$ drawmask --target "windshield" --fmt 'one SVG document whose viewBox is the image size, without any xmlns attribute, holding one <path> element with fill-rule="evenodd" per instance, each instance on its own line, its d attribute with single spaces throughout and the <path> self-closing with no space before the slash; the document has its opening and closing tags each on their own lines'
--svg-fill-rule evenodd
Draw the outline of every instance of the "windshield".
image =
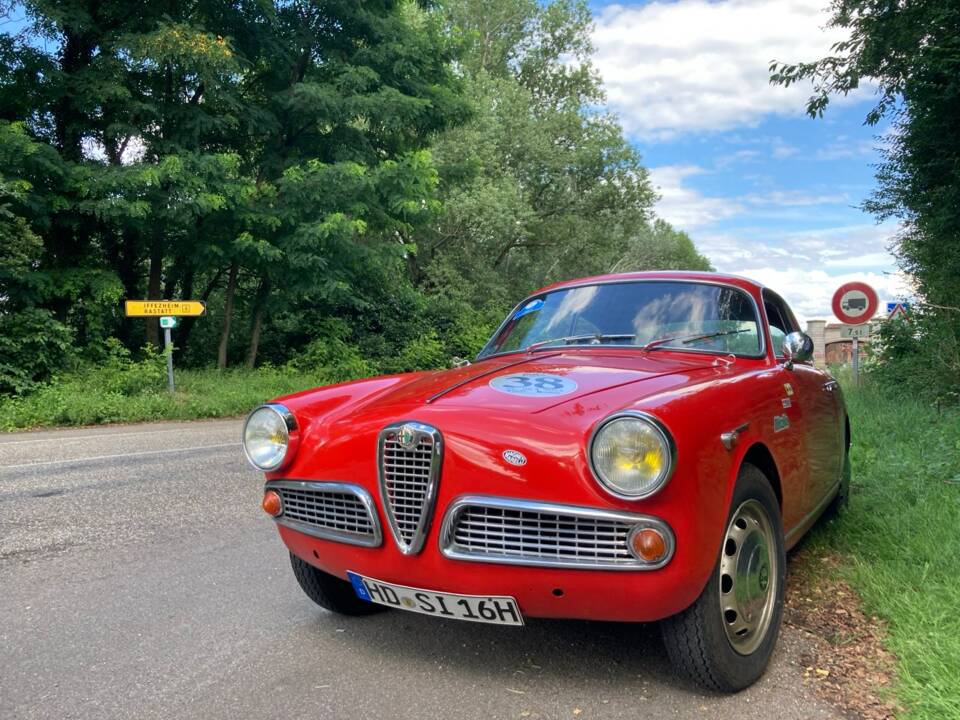
<svg viewBox="0 0 960 720">
<path fill-rule="evenodd" d="M 564 288 L 534 296 L 518 307 L 480 353 L 479 358 L 506 352 L 546 350 L 562 346 L 603 345 L 664 349 L 758 356 L 761 350 L 761 337 L 754 304 L 746 292 L 733 287 L 689 281 L 628 281 Z"/>
</svg>

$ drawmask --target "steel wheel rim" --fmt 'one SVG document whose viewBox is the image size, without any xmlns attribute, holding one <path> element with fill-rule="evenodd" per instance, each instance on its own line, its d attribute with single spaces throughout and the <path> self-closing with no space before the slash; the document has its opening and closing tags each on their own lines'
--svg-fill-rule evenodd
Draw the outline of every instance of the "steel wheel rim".
<svg viewBox="0 0 960 720">
<path fill-rule="evenodd" d="M 772 621 L 779 589 L 779 570 L 773 526 L 764 507 L 759 501 L 751 499 L 744 502 L 736 510 L 727 528 L 721 553 L 719 585 L 721 621 L 732 648 L 741 655 L 748 655 L 754 652 L 766 637 Z"/>
</svg>

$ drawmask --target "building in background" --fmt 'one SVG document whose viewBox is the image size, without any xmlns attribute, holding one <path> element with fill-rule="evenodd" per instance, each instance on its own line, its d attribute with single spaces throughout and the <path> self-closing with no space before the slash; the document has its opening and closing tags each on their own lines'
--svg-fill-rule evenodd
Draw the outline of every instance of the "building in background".
<svg viewBox="0 0 960 720">
<path fill-rule="evenodd" d="M 821 367 L 840 364 L 849 364 L 852 360 L 853 339 L 842 337 L 842 329 L 846 326 L 842 323 L 823 320 L 807 320 L 807 333 L 814 342 L 814 363 Z M 871 322 L 872 328 L 871 337 L 859 338 L 860 359 L 864 359 L 866 348 L 875 338 L 877 322 L 880 318 L 876 318 Z"/>
</svg>

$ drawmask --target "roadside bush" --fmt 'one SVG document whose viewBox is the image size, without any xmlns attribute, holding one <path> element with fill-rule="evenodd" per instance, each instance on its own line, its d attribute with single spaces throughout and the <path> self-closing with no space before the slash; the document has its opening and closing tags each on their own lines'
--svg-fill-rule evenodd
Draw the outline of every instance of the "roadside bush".
<svg viewBox="0 0 960 720">
<path fill-rule="evenodd" d="M 883 323 L 881 327 L 879 349 L 865 368 L 868 375 L 889 392 L 941 403 L 956 404 L 960 401 L 960 325 L 944 313 L 916 308 L 909 317 Z"/>
<path fill-rule="evenodd" d="M 302 372 L 314 372 L 324 378 L 325 383 L 335 383 L 374 375 L 377 371 L 374 365 L 365 360 L 356 344 L 351 343 L 347 340 L 351 331 L 348 324 L 338 319 L 328 319 L 318 330 L 318 337 L 307 344 L 285 367 Z"/>
<path fill-rule="evenodd" d="M 30 308 L 17 312 L 0 315 L 0 394 L 25 394 L 35 389 L 43 382 L 63 371 L 73 355 L 73 335 L 70 329 L 56 320 L 48 310 Z"/>
<path fill-rule="evenodd" d="M 476 308 L 464 300 L 433 296 L 428 307 L 427 320 L 445 347 L 446 355 L 441 366 L 448 366 L 450 358 L 455 356 L 472 359 L 482 348 L 505 315 L 509 308 L 491 307 Z"/>
<path fill-rule="evenodd" d="M 436 332 L 432 330 L 415 339 L 404 347 L 396 356 L 387 358 L 382 361 L 382 370 L 387 373 L 399 373 L 448 367 L 450 362 L 450 356 L 443 344 L 439 339 Z"/>
<path fill-rule="evenodd" d="M 28 396 L 0 399 L 0 431 L 47 426 L 79 425 L 160 420 L 182 420 L 211 417 L 240 417 L 257 405 L 277 396 L 297 392 L 330 382 L 323 374 L 267 365 L 253 370 L 175 370 L 177 393 L 171 394 L 165 390 L 165 378 L 154 375 L 154 384 L 142 386 L 141 391 L 132 393 L 131 366 L 142 366 L 132 361 L 124 369 L 105 374 L 96 369 L 60 376 L 56 382 L 41 386 Z"/>
<path fill-rule="evenodd" d="M 108 338 L 106 342 L 106 358 L 101 364 L 86 369 L 79 374 L 90 386 L 108 394 L 128 396 L 165 390 L 166 378 L 165 354 L 148 345 L 141 350 L 143 358 L 138 361 L 133 360 L 130 353 L 117 338 Z"/>
</svg>

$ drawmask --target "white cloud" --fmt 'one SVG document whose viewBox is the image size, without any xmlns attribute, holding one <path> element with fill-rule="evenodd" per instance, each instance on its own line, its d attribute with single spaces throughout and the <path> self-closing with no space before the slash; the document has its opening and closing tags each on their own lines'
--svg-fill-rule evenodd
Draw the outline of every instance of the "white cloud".
<svg viewBox="0 0 960 720">
<path fill-rule="evenodd" d="M 894 224 L 861 224 L 815 230 L 768 233 L 762 242 L 734 233 L 709 233 L 694 238 L 699 248 L 720 271 L 731 272 L 757 280 L 783 295 L 801 320 L 819 318 L 833 320 L 830 303 L 833 292 L 842 284 L 854 280 L 865 281 L 877 290 L 882 302 L 911 295 L 910 283 L 903 274 L 894 271 L 894 260 L 888 248 L 899 227 Z"/>
<path fill-rule="evenodd" d="M 593 39 L 596 48 L 595 63 L 607 90 L 609 103 L 620 115 L 628 134 L 650 138 L 669 136 L 682 132 L 725 129 L 740 125 L 753 125 L 769 114 L 803 114 L 810 91 L 809 83 L 798 83 L 788 88 L 769 85 L 769 65 L 772 60 L 791 62 L 818 59 L 826 54 L 832 44 L 844 38 L 843 31 L 827 27 L 826 0 L 680 0 L 671 3 L 662 0 L 635 7 L 612 5 L 602 10 L 597 18 Z M 790 155 L 790 148 L 784 147 L 773 152 Z"/>
<path fill-rule="evenodd" d="M 859 255 L 855 255 L 833 259 L 824 260 L 823 263 L 826 267 L 849 268 L 880 267 L 889 266 L 891 259 L 891 255 L 886 252 L 875 252 Z"/>
<path fill-rule="evenodd" d="M 842 134 L 827 146 L 818 150 L 814 156 L 816 160 L 825 161 L 839 160 L 872 156 L 877 152 L 877 142 L 869 140 L 852 140 Z"/>
<path fill-rule="evenodd" d="M 708 197 L 682 184 L 685 178 L 705 172 L 703 168 L 691 165 L 669 165 L 650 169 L 651 182 L 661 196 L 660 200 L 657 204 L 657 214 L 680 229 L 688 230 L 712 223 L 738 214 L 743 209 L 735 202 L 724 198 Z"/>
<path fill-rule="evenodd" d="M 784 144 L 775 144 L 772 149 L 772 156 L 774 159 L 781 160 L 799 154 L 799 149 L 795 147 Z"/>
<path fill-rule="evenodd" d="M 833 292 L 842 284 L 856 280 L 868 283 L 876 290 L 880 298 L 882 311 L 883 303 L 910 295 L 911 289 L 908 281 L 900 273 L 850 272 L 842 274 L 830 274 L 823 270 L 814 269 L 800 270 L 793 268 L 785 269 L 768 266 L 742 268 L 738 273 L 762 283 L 784 297 L 802 324 L 809 319 L 824 319 L 836 323 L 830 307 Z"/>
<path fill-rule="evenodd" d="M 749 193 L 741 196 L 719 197 L 705 195 L 684 182 L 691 177 L 712 172 L 698 165 L 665 165 L 650 169 L 651 182 L 661 197 L 656 207 L 657 214 L 680 229 L 689 230 L 703 227 L 741 214 L 749 210 L 752 217 L 791 217 L 789 208 L 804 208 L 813 206 L 850 205 L 849 197 L 844 193 L 814 193 L 798 190 L 771 190 L 761 193 Z M 798 217 L 809 215 L 808 210 Z"/>
<path fill-rule="evenodd" d="M 720 169 L 739 164 L 756 164 L 764 162 L 770 159 L 783 160 L 800 154 L 800 149 L 789 144 L 782 138 L 777 136 L 771 137 L 767 136 L 745 137 L 738 133 L 731 133 L 723 138 L 725 142 L 739 146 L 748 146 L 744 148 L 728 154 L 722 154 L 715 158 L 713 162 L 714 167 Z"/>
<path fill-rule="evenodd" d="M 741 217 L 751 219 L 816 218 L 821 225 L 834 216 L 829 209 L 850 205 L 852 201 L 846 192 L 814 192 L 793 189 L 783 190 L 776 189 L 728 197 L 710 196 L 689 185 L 688 179 L 711 172 L 697 165 L 666 165 L 650 169 L 651 180 L 661 197 L 656 206 L 656 214 L 682 230 L 693 230 L 694 241 L 718 268 L 727 269 L 745 261 L 754 261 L 773 256 L 788 256 L 800 261 L 815 262 L 824 267 L 894 267 L 893 256 L 888 252 L 899 227 L 894 223 L 877 224 L 872 222 L 848 223 L 809 229 L 771 230 L 756 227 L 737 235 L 731 230 L 717 230 L 723 221 Z"/>
<path fill-rule="evenodd" d="M 763 193 L 753 193 L 743 196 L 743 201 L 754 205 L 759 205 L 783 207 L 798 207 L 816 205 L 850 204 L 850 199 L 844 194 L 814 194 L 803 191 L 790 190 L 786 191 L 773 190 Z"/>
</svg>

